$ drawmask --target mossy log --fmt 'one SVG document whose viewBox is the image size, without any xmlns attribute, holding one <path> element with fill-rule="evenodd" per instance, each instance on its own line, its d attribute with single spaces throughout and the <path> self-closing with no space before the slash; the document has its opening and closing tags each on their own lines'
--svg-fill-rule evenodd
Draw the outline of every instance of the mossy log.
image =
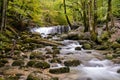
<svg viewBox="0 0 120 80">
<path fill-rule="evenodd" d="M 54 41 L 50 41 L 46 39 L 39 39 L 30 38 L 26 39 L 26 42 L 31 42 L 41 44 L 54 46 L 63 45 L 61 43 Z"/>
</svg>

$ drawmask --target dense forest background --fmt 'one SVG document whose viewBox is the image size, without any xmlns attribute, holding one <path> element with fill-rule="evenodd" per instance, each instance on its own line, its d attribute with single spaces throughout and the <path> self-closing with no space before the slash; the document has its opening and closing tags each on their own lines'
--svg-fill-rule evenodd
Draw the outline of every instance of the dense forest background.
<svg viewBox="0 0 120 80">
<path fill-rule="evenodd" d="M 15 27 L 18 28 L 23 28 L 29 25 L 34 25 L 31 23 L 33 23 L 40 26 L 60 25 L 66 25 L 67 23 L 67 19 L 66 21 L 65 15 L 67 15 L 69 20 L 71 24 L 81 24 L 85 26 L 87 25 L 85 21 L 86 20 L 88 19 L 89 15 L 89 13 L 91 13 L 90 15 L 93 16 L 95 12 L 96 14 L 97 20 L 97 24 L 103 23 L 106 21 L 107 17 L 108 9 L 109 6 L 108 2 L 110 1 L 111 5 L 110 17 L 111 16 L 113 16 L 113 18 L 117 17 L 118 19 L 120 16 L 120 4 L 119 6 L 120 1 L 119 0 L 105 0 L 107 1 L 101 0 L 66 0 L 44 0 L 46 1 L 40 0 L 3 0 L 0 1 L 0 7 L 1 15 L 0 17 L 2 22 L 2 16 L 7 17 L 6 24 L 6 25 L 10 25 Z M 65 9 L 64 7 L 66 7 L 66 14 L 64 10 Z M 65 1 L 65 6 L 64 5 L 63 1 Z M 5 14 L 3 13 L 4 11 L 5 8 Z M 91 5 L 91 9 L 89 9 L 90 7 Z"/>
</svg>

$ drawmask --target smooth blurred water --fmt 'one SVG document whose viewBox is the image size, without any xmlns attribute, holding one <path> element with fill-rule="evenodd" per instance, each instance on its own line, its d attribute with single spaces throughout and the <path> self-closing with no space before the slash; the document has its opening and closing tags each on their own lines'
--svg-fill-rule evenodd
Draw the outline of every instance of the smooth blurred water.
<svg viewBox="0 0 120 80">
<path fill-rule="evenodd" d="M 58 25 L 58 26 L 44 27 L 35 28 L 31 29 L 32 34 L 33 33 L 36 32 L 41 34 L 41 36 L 46 37 L 50 34 L 51 35 L 55 34 L 59 34 L 70 31 L 72 29 L 68 26 L 62 26 Z"/>
</svg>

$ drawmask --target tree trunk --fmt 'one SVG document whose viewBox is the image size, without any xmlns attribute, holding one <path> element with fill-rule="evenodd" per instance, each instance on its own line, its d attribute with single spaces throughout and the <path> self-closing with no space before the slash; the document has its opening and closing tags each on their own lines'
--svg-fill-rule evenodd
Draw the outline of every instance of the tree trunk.
<svg viewBox="0 0 120 80">
<path fill-rule="evenodd" d="M 107 12 L 106 25 L 106 29 L 109 33 L 109 25 L 108 25 L 110 20 L 111 20 L 110 16 L 111 12 L 111 1 L 113 0 L 108 0 L 108 8 Z"/>
<path fill-rule="evenodd" d="M 2 33 L 4 28 L 5 30 L 6 25 L 6 16 L 7 4 L 7 0 L 3 0 L 3 4 L 2 11 L 2 18 L 1 27 L 1 31 Z"/>
<path fill-rule="evenodd" d="M 89 30 L 89 28 L 87 16 L 87 7 L 86 0 L 82 3 L 83 5 L 83 17 L 84 21 L 83 22 L 85 29 L 84 27 L 84 32 L 88 32 Z"/>
<path fill-rule="evenodd" d="M 89 7 L 88 15 L 89 13 L 89 24 L 91 36 L 91 38 L 93 41 L 97 41 L 96 27 L 96 23 L 97 17 L 96 19 L 97 15 L 96 9 L 97 11 L 96 1 L 94 0 L 94 1 L 94 5 L 92 4 L 93 2 L 92 3 L 93 0 L 89 0 L 88 6 L 89 4 L 88 8 Z"/>
<path fill-rule="evenodd" d="M 66 3 L 65 0 L 63 0 L 64 10 L 64 12 L 67 22 L 70 27 L 72 26 L 69 19 L 67 15 L 66 7 Z"/>
</svg>

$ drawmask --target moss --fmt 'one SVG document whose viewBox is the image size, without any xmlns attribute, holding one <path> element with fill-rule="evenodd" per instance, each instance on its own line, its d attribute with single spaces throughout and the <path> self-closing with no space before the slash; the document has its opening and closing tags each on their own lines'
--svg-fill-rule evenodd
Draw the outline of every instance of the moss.
<svg viewBox="0 0 120 80">
<path fill-rule="evenodd" d="M 109 38 L 109 33 L 106 31 L 105 31 L 100 35 L 102 36 L 100 36 L 102 40 L 108 40 Z"/>
<path fill-rule="evenodd" d="M 19 80 L 19 77 L 18 76 L 14 76 L 10 75 L 12 76 L 8 76 L 4 79 L 7 80 Z"/>
<path fill-rule="evenodd" d="M 50 69 L 49 71 L 50 73 L 55 74 L 66 73 L 70 72 L 70 68 L 68 67 L 63 67 L 61 68 Z"/>
<path fill-rule="evenodd" d="M 0 80 L 5 80 L 2 78 L 0 78 Z"/>
<path fill-rule="evenodd" d="M 49 80 L 59 80 L 59 78 L 58 77 L 54 77 Z"/>
<path fill-rule="evenodd" d="M 1 59 L 0 62 L 5 64 L 9 62 L 8 61 L 7 59 Z"/>
<path fill-rule="evenodd" d="M 47 69 L 45 68 L 50 68 L 50 64 L 49 64 L 46 62 L 37 62 L 34 66 L 34 67 L 38 68 Z"/>
<path fill-rule="evenodd" d="M 32 52 L 30 55 L 30 59 L 37 59 L 35 58 L 40 59 L 44 60 L 44 57 L 41 55 L 44 53 L 40 52 Z"/>
<path fill-rule="evenodd" d="M 64 64 L 66 66 L 76 66 L 80 65 L 81 62 L 78 60 L 68 60 L 70 61 L 65 61 Z"/>
<path fill-rule="evenodd" d="M 22 60 L 17 60 L 13 62 L 12 65 L 13 66 L 24 66 L 24 61 Z"/>
<path fill-rule="evenodd" d="M 60 59 L 59 58 L 55 58 L 49 61 L 52 63 L 62 63 Z"/>
<path fill-rule="evenodd" d="M 111 54 L 107 54 L 106 57 L 106 59 L 112 60 L 113 59 L 113 55 Z"/>
<path fill-rule="evenodd" d="M 4 63 L 0 62 L 0 67 L 4 67 L 6 65 Z"/>
<path fill-rule="evenodd" d="M 47 51 L 46 54 L 53 54 L 53 52 L 49 51 Z"/>
<path fill-rule="evenodd" d="M 30 74 L 29 76 L 28 74 L 27 80 L 42 80 L 40 79 L 39 78 L 34 76 L 35 75 Z"/>
<path fill-rule="evenodd" d="M 100 45 L 96 47 L 96 50 L 107 50 L 109 47 L 106 45 Z"/>
<path fill-rule="evenodd" d="M 59 49 L 55 49 L 53 52 L 53 54 L 60 54 L 60 50 Z"/>
<path fill-rule="evenodd" d="M 87 43 L 84 43 L 83 46 L 84 49 L 91 49 L 91 45 Z"/>
<path fill-rule="evenodd" d="M 27 65 L 27 66 L 32 67 L 37 63 L 35 62 L 39 62 L 35 60 L 32 60 L 28 62 Z"/>
<path fill-rule="evenodd" d="M 120 37 L 115 40 L 119 43 L 120 43 Z"/>
<path fill-rule="evenodd" d="M 111 46 L 113 49 L 120 48 L 120 44 L 116 42 L 113 42 Z"/>
</svg>

